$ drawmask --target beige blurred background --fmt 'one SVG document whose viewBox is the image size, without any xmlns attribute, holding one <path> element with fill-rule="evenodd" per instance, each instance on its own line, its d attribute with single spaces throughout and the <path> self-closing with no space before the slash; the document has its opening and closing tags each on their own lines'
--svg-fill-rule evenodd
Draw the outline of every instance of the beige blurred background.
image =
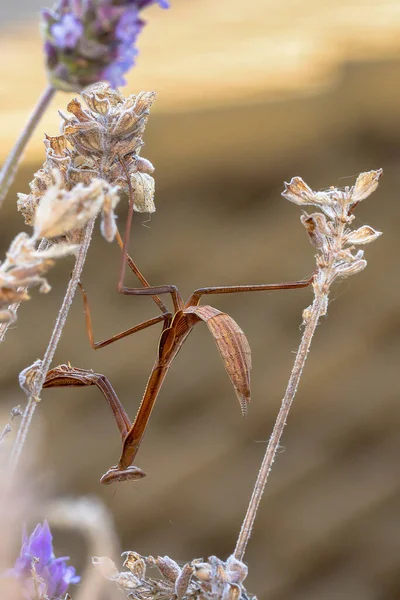
<svg viewBox="0 0 400 600">
<path fill-rule="evenodd" d="M 131 73 L 125 93 L 154 88 L 159 95 L 147 128 L 143 153 L 156 166 L 157 212 L 151 219 L 136 214 L 130 250 L 152 284 L 176 283 L 185 297 L 198 286 L 271 282 L 301 278 L 313 271 L 313 250 L 299 221 L 299 208 L 280 198 L 284 180 L 299 174 L 315 189 L 352 184 L 358 172 L 383 167 L 384 175 L 379 189 L 357 209 L 356 225 L 367 223 L 385 234 L 367 250 L 368 270 L 334 288 L 328 318 L 321 322 L 266 492 L 246 558 L 250 568 L 247 588 L 265 600 L 394 600 L 400 597 L 400 459 L 398 226 L 399 222 L 400 96 L 400 1 L 254 0 L 173 0 L 171 11 L 149 10 L 137 68 Z M 185 560 L 214 553 L 224 558 L 232 552 L 259 464 L 279 406 L 300 337 L 301 312 L 311 301 L 310 290 L 306 290 L 214 298 L 212 304 L 234 316 L 248 336 L 253 351 L 253 396 L 248 417 L 244 421 L 215 346 L 205 327 L 197 326 L 173 366 L 157 403 L 148 433 L 135 463 L 149 473 L 143 481 L 106 488 L 97 483 L 101 475 L 118 458 L 120 446 L 116 428 L 103 399 L 96 390 L 45 390 L 31 437 L 31 452 L 38 452 L 37 475 L 50 496 L 93 494 L 102 498 L 112 512 L 123 548 Z M 0 70 L 1 161 L 5 157 L 45 82 L 35 10 L 40 1 L 5 6 L 0 43 L 2 59 Z M 86 338 L 82 306 L 77 297 L 54 364 L 65 362 L 107 374 L 132 417 L 135 413 L 155 356 L 159 330 L 155 327 L 94 353 Z M 72 264 L 67 260 L 49 275 L 53 290 L 47 297 L 34 293 L 0 350 L 3 420 L 11 407 L 24 400 L 17 383 L 18 371 L 43 355 Z M 157 314 L 150 299 L 117 296 L 118 248 L 107 244 L 96 234 L 83 279 L 92 303 L 96 338 L 101 339 Z M 24 224 L 15 207 L 16 191 L 27 192 L 30 179 L 43 160 L 42 135 L 58 133 L 57 109 L 65 107 L 70 96 L 59 93 L 35 134 L 0 218 L 2 252 Z M 60 536 L 57 543 L 73 552 Z M 120 222 L 124 223 L 125 209 L 120 206 Z"/>
</svg>

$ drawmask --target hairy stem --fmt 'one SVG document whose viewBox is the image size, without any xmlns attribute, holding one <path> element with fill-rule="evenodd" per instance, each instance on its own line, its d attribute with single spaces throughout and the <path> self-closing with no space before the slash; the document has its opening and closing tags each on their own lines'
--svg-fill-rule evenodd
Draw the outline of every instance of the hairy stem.
<svg viewBox="0 0 400 600">
<path fill-rule="evenodd" d="M 61 308 L 59 313 L 48 345 L 43 359 L 40 363 L 28 398 L 28 402 L 25 410 L 12 452 L 10 461 L 12 470 L 17 467 L 32 419 L 34 413 L 37 405 L 40 400 L 40 395 L 46 376 L 51 364 L 65 324 L 81 275 L 90 243 L 94 225 L 95 219 L 92 219 L 87 226 L 85 233 L 84 239 L 80 247 L 74 267 Z"/>
<path fill-rule="evenodd" d="M 326 310 L 327 296 L 316 296 L 307 316 L 306 324 L 300 344 L 282 403 L 263 459 L 244 520 L 238 538 L 235 550 L 233 555 L 239 560 L 243 560 L 246 548 L 251 535 L 256 516 L 269 474 L 277 452 L 289 412 L 296 393 L 299 382 L 306 360 L 314 333 L 320 317 Z"/>
<path fill-rule="evenodd" d="M 9 154 L 0 172 L 0 208 L 15 177 L 19 163 L 21 159 L 26 146 L 34 131 L 55 93 L 55 90 L 50 84 L 44 91 L 19 136 L 13 148 Z"/>
</svg>

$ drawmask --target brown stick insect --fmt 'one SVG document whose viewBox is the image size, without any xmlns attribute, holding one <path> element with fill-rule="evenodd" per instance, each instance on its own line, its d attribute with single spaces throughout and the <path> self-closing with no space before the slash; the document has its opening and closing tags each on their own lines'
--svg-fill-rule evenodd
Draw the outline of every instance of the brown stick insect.
<svg viewBox="0 0 400 600">
<path fill-rule="evenodd" d="M 216 343 L 228 374 L 240 403 L 244 415 L 250 398 L 250 384 L 251 352 L 246 336 L 235 321 L 228 315 L 210 306 L 199 304 L 202 297 L 210 295 L 245 292 L 267 291 L 302 288 L 307 286 L 313 281 L 313 275 L 307 279 L 292 282 L 256 285 L 244 285 L 200 288 L 194 291 L 185 304 L 176 286 L 172 285 L 151 286 L 142 274 L 127 252 L 133 212 L 133 195 L 131 186 L 129 208 L 124 241 L 117 232 L 117 240 L 122 250 L 121 262 L 117 292 L 126 295 L 142 295 L 151 296 L 160 309 L 161 314 L 100 342 L 94 342 L 92 324 L 87 295 L 81 286 L 83 297 L 88 337 L 93 349 L 99 349 L 128 336 L 158 323 L 163 323 L 156 359 L 135 419 L 132 424 L 111 383 L 104 375 L 64 365 L 52 369 L 48 372 L 44 387 L 96 385 L 105 397 L 112 411 L 122 438 L 122 453 L 117 465 L 110 468 L 102 477 L 100 481 L 104 484 L 110 484 L 114 482 L 142 478 L 147 474 L 141 469 L 132 465 L 144 436 L 154 405 L 169 368 L 194 326 L 201 321 L 205 322 Z M 142 288 L 129 288 L 124 286 L 124 279 L 127 264 L 142 284 Z M 169 312 L 160 295 L 171 294 L 174 313 Z"/>
</svg>

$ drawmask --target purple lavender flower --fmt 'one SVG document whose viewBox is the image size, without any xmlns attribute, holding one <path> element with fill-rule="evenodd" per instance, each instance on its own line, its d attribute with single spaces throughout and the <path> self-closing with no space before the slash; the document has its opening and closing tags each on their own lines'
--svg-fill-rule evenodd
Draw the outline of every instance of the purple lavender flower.
<svg viewBox="0 0 400 600">
<path fill-rule="evenodd" d="M 61 49 L 72 49 L 84 32 L 84 27 L 77 17 L 71 14 L 64 14 L 60 21 L 51 26 L 51 32 L 57 47 Z"/>
<path fill-rule="evenodd" d="M 116 58 L 102 73 L 101 79 L 108 81 L 113 88 L 117 88 L 119 86 L 125 85 L 126 82 L 123 76 L 135 63 L 135 57 L 138 53 L 137 49 L 131 46 L 125 45 L 121 45 L 118 50 L 118 53 Z"/>
<path fill-rule="evenodd" d="M 144 21 L 140 20 L 138 16 L 138 11 L 137 7 L 133 7 L 125 11 L 121 16 L 118 22 L 115 32 L 115 37 L 123 42 L 129 43 L 133 43 L 136 39 L 141 30 L 144 25 Z"/>
<path fill-rule="evenodd" d="M 169 8 L 168 0 L 88 0 L 81 2 L 74 0 L 59 0 L 55 9 L 42 11 L 45 42 L 44 47 L 48 72 L 52 85 L 58 89 L 79 91 L 84 87 L 100 80 L 106 80 L 114 87 L 125 84 L 124 74 L 134 65 L 134 58 L 138 52 L 136 47 L 137 39 L 145 23 L 139 14 L 142 10 L 157 3 L 161 8 Z"/>
<path fill-rule="evenodd" d="M 23 533 L 22 546 L 20 555 L 17 559 L 13 569 L 10 569 L 6 574 L 17 578 L 22 584 L 26 592 L 27 599 L 31 599 L 33 594 L 34 586 L 32 575 L 32 569 L 33 567 L 41 583 L 40 593 L 46 593 L 49 598 L 54 599 L 58 599 L 64 596 L 70 584 L 79 583 L 80 577 L 76 576 L 74 567 L 66 565 L 70 557 L 64 557 L 56 558 L 53 551 L 52 536 L 48 523 L 45 520 L 43 524 L 38 524 L 29 538 L 25 532 Z"/>
</svg>

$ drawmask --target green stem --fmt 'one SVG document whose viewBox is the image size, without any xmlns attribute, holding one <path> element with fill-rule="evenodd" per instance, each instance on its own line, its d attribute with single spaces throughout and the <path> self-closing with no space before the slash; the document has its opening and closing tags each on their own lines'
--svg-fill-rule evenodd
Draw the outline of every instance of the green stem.
<svg viewBox="0 0 400 600">
<path fill-rule="evenodd" d="M 17 171 L 18 166 L 26 146 L 41 118 L 53 97 L 56 90 L 49 84 L 44 91 L 19 136 L 13 148 L 9 154 L 0 172 L 0 208 L 7 194 L 9 189 L 13 182 Z"/>
</svg>

